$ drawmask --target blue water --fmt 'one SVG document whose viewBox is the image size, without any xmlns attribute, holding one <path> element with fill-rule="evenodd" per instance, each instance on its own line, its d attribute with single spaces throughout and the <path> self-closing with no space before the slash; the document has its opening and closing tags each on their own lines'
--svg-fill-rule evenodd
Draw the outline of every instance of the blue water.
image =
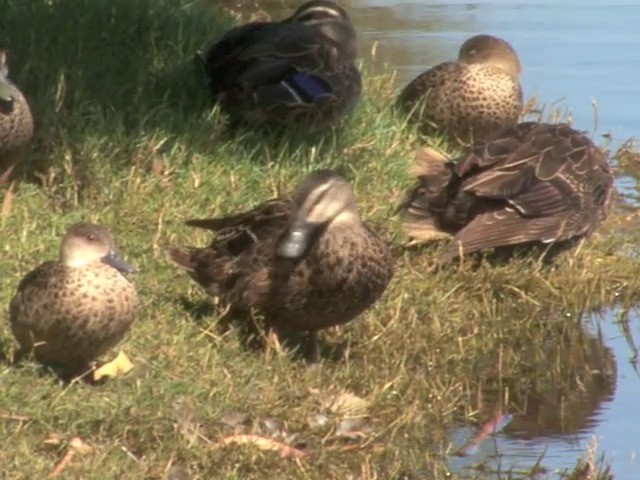
<svg viewBox="0 0 640 480">
<path fill-rule="evenodd" d="M 618 141 L 637 135 L 640 131 L 640 116 L 636 113 L 640 92 L 640 30 L 637 26 L 640 18 L 640 5 L 637 1 L 547 0 L 525 2 L 507 1 L 446 2 L 377 0 L 353 0 L 353 19 L 359 24 L 365 57 L 372 41 L 379 41 L 379 59 L 398 69 L 399 87 L 433 64 L 456 57 L 458 48 L 465 39 L 476 33 L 490 33 L 507 39 L 518 52 L 523 66 L 522 83 L 526 96 L 534 96 L 542 103 L 550 104 L 559 101 L 572 112 L 575 126 L 592 132 L 594 124 L 593 100 L 598 106 L 598 133 L 612 133 Z"/>
<path fill-rule="evenodd" d="M 637 364 L 634 355 L 634 348 L 629 345 L 616 321 L 619 311 L 610 309 L 603 315 L 591 320 L 591 330 L 600 329 L 607 355 L 611 355 L 615 361 L 615 370 L 612 374 L 613 383 L 606 388 L 594 389 L 584 393 L 585 401 L 583 405 L 574 403 L 572 408 L 582 408 L 581 414 L 566 413 L 568 420 L 564 428 L 572 433 L 558 433 L 559 425 L 548 423 L 537 428 L 529 423 L 518 422 L 517 416 L 502 432 L 480 444 L 477 452 L 463 458 L 451 457 L 449 468 L 464 477 L 465 472 L 474 473 L 474 467 L 480 464 L 489 471 L 502 472 L 503 476 L 486 474 L 486 478 L 503 478 L 506 471 L 526 472 L 543 456 L 541 464 L 547 471 L 545 475 L 561 472 L 565 469 L 571 468 L 578 456 L 583 457 L 594 441 L 597 446 L 597 459 L 601 454 L 610 465 L 617 480 L 640 480 L 640 422 L 637 418 L 637 406 L 640 399 L 640 376 L 636 370 Z M 635 312 L 629 317 L 630 335 L 635 343 L 640 342 L 640 316 Z M 463 428 L 453 433 L 453 440 L 458 446 L 474 435 L 475 429 Z"/>
</svg>

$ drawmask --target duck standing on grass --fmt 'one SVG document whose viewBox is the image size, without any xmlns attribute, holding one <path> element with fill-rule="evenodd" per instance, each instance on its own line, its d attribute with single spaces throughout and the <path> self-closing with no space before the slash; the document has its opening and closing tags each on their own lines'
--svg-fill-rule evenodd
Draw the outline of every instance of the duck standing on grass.
<svg viewBox="0 0 640 480">
<path fill-rule="evenodd" d="M 311 336 L 308 354 L 309 361 L 317 360 L 316 331 L 351 321 L 378 300 L 388 285 L 393 273 L 393 259 L 387 246 L 361 221 L 351 186 L 341 177 L 329 170 L 320 170 L 308 176 L 296 189 L 291 197 L 268 201 L 248 211 L 231 216 L 206 220 L 188 220 L 187 225 L 212 230 L 217 235 L 207 248 L 170 247 L 169 257 L 211 295 L 221 297 L 224 302 L 242 311 L 255 307 L 264 314 L 268 327 L 289 331 L 308 331 Z"/>
<path fill-rule="evenodd" d="M 117 253 L 112 235 L 106 227 L 90 223 L 78 223 L 69 227 L 62 240 L 59 260 L 45 262 L 31 271 L 22 279 L 10 304 L 10 322 L 12 331 L 24 353 L 32 351 L 38 361 L 57 370 L 65 377 L 77 376 L 90 370 L 90 363 L 119 343 L 132 324 L 139 307 L 138 295 L 134 286 L 123 274 L 135 271 L 134 267 L 123 261 Z"/>
<path fill-rule="evenodd" d="M 464 42 L 460 49 L 458 60 L 441 63 L 418 76 L 405 87 L 399 96 L 398 103 L 405 113 L 411 115 L 412 120 L 419 122 L 426 134 L 445 134 L 450 140 L 465 143 L 482 140 L 495 131 L 515 125 L 518 121 L 523 109 L 523 96 L 519 80 L 521 68 L 517 53 L 505 40 L 489 35 L 477 35 Z"/>
<path fill-rule="evenodd" d="M 23 94 L 8 78 L 8 69 L 5 50 L 0 49 L 0 185 L 5 184 L 14 167 L 23 154 L 33 135 L 33 118 L 28 104 Z"/>
<path fill-rule="evenodd" d="M 566 124 L 543 124 L 529 122 L 519 124 L 473 146 L 470 152 L 455 160 L 449 161 L 433 150 L 418 151 L 411 173 L 417 177 L 417 184 L 409 192 L 401 208 L 404 229 L 412 237 L 422 239 L 449 238 L 450 242 L 444 253 L 443 260 L 481 250 L 520 246 L 540 245 L 549 247 L 546 258 L 572 246 L 595 231 L 609 214 L 613 190 L 613 176 L 604 154 L 587 136 Z"/>
<path fill-rule="evenodd" d="M 278 22 L 253 22 L 231 29 L 218 42 L 204 49 L 201 58 L 211 93 L 234 123 L 240 121 L 270 126 L 285 125 L 306 127 L 313 130 L 336 124 L 354 108 L 360 96 L 362 85 L 360 73 L 354 63 L 358 52 L 356 32 L 347 13 L 334 2 L 326 0 L 312 0 L 299 7 L 290 17 Z"/>
</svg>

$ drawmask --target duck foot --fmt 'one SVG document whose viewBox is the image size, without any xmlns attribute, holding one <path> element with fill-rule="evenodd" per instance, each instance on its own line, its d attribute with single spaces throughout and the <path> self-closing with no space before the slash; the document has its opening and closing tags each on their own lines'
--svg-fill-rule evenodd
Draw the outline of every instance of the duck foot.
<svg viewBox="0 0 640 480">
<path fill-rule="evenodd" d="M 124 352 L 120 351 L 116 357 L 112 360 L 103 364 L 99 367 L 94 369 L 91 376 L 92 382 L 97 382 L 105 378 L 114 378 L 127 373 L 132 370 L 134 366 Z"/>
<path fill-rule="evenodd" d="M 320 361 L 320 355 L 317 337 L 317 333 L 314 331 L 310 331 L 308 338 L 308 344 L 306 354 L 306 359 L 307 363 L 311 365 L 318 364 Z"/>
</svg>

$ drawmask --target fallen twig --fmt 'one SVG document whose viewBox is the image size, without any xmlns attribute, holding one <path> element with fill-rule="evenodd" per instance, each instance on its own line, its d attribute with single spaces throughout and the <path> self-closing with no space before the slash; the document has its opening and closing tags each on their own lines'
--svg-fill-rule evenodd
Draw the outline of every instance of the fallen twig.
<svg viewBox="0 0 640 480">
<path fill-rule="evenodd" d="M 68 450 L 62 459 L 55 467 L 53 471 L 49 474 L 48 478 L 54 478 L 58 477 L 69 464 L 73 458 L 77 453 L 84 454 L 89 453 L 94 449 L 85 443 L 78 437 L 75 437 L 70 441 Z"/>
<path fill-rule="evenodd" d="M 303 458 L 308 454 L 301 450 L 283 443 L 268 438 L 253 434 L 236 434 L 224 438 L 212 445 L 212 448 L 219 448 L 231 444 L 250 444 L 255 446 L 262 450 L 266 450 L 277 451 L 283 457 Z"/>
</svg>

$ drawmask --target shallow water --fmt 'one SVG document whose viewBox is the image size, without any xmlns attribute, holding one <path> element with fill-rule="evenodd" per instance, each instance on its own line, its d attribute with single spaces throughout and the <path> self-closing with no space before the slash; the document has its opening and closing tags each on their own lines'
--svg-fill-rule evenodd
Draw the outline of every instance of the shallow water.
<svg viewBox="0 0 640 480">
<path fill-rule="evenodd" d="M 582 390 L 567 400 L 563 406 L 558 399 L 540 398 L 534 399 L 523 414 L 514 416 L 513 420 L 501 433 L 481 443 L 477 451 L 466 457 L 451 457 L 449 467 L 457 473 L 472 472 L 476 466 L 481 465 L 489 472 L 526 472 L 544 455 L 541 465 L 549 474 L 571 467 L 578 455 L 584 454 L 595 440 L 598 454 L 603 454 L 610 463 L 616 479 L 640 479 L 640 426 L 635 408 L 640 397 L 640 374 L 637 370 L 637 354 L 635 345 L 640 339 L 640 317 L 636 312 L 628 316 L 630 331 L 625 336 L 617 321 L 621 312 L 613 309 L 587 323 L 592 327 L 586 355 L 588 366 L 594 373 L 595 381 L 584 384 Z M 462 444 L 476 432 L 472 429 L 462 427 L 451 435 L 455 444 Z M 496 474 L 485 478 L 504 478 Z"/>
<path fill-rule="evenodd" d="M 398 89 L 415 76 L 436 63 L 455 58 L 460 45 L 467 37 L 480 33 L 490 33 L 508 40 L 518 52 L 523 68 L 522 81 L 525 97 L 535 96 L 541 104 L 569 107 L 576 127 L 592 132 L 595 124 L 594 101 L 597 105 L 597 134 L 611 133 L 618 142 L 640 133 L 640 116 L 636 113 L 640 92 L 640 50 L 640 31 L 637 27 L 638 3 L 634 0 L 543 0 L 533 1 L 481 0 L 473 2 L 457 0 L 442 1 L 370 0 L 341 0 L 341 4 L 348 9 L 359 31 L 363 57 L 370 57 L 372 45 L 376 43 L 376 66 L 387 64 L 398 71 Z M 297 0 L 260 0 L 260 5 L 277 19 L 286 16 L 301 2 Z"/>
<path fill-rule="evenodd" d="M 349 10 L 360 33 L 362 55 L 371 58 L 372 45 L 376 45 L 373 67 L 382 72 L 385 64 L 398 71 L 397 84 L 399 89 L 415 76 L 436 63 L 455 58 L 460 44 L 468 37 L 478 33 L 489 33 L 505 38 L 518 51 L 523 68 L 522 81 L 525 97 L 535 96 L 539 103 L 570 109 L 575 127 L 595 134 L 598 143 L 605 143 L 598 135 L 611 134 L 616 144 L 640 133 L 638 106 L 640 91 L 640 31 L 637 27 L 638 3 L 634 0 L 539 0 L 535 2 L 482 0 L 473 2 L 460 1 L 342 0 L 341 4 Z M 505 471 L 512 467 L 517 471 L 527 471 L 544 452 L 542 464 L 549 472 L 571 467 L 595 436 L 599 452 L 605 452 L 617 480 L 640 479 L 640 426 L 635 407 L 640 398 L 640 377 L 634 369 L 633 352 L 615 321 L 616 312 L 611 311 L 599 321 L 603 339 L 598 350 L 612 364 L 612 381 L 589 391 L 583 404 L 572 405 L 573 411 L 556 420 L 556 424 L 541 412 L 545 409 L 554 411 L 551 405 L 541 405 L 536 419 L 515 416 L 512 423 L 492 441 L 485 441 L 473 456 L 452 459 L 451 469 L 460 473 L 468 466 L 488 459 L 488 469 Z M 277 19 L 287 15 L 301 2 L 288 0 L 262 0 L 260 5 Z M 634 181 L 626 178 L 619 180 L 618 187 L 630 197 L 636 196 Z M 640 339 L 640 317 L 630 318 L 631 334 Z M 463 430 L 453 435 L 463 438 L 472 432 Z M 506 478 L 488 473 L 486 478 Z"/>
</svg>

